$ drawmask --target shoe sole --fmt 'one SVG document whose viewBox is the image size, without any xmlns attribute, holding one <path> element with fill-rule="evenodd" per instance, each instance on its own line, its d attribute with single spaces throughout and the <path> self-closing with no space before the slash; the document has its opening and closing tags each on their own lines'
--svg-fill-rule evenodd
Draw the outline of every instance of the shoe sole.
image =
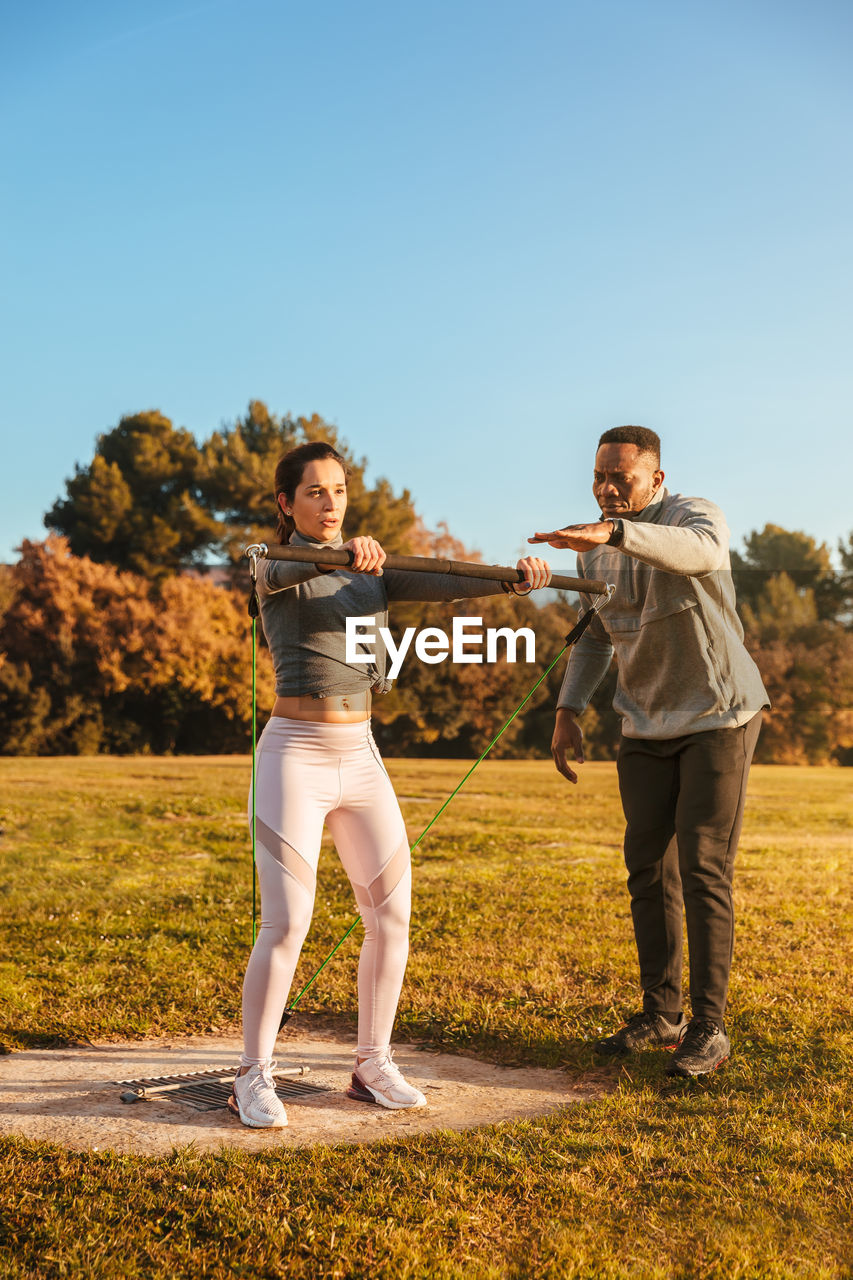
<svg viewBox="0 0 853 1280">
<path fill-rule="evenodd" d="M 594 1046 L 594 1051 L 600 1055 L 606 1057 L 625 1057 L 651 1049 L 677 1049 L 682 1041 L 678 1041 L 663 1043 L 649 1043 L 633 1048 L 618 1048 L 614 1049 L 602 1047 L 599 1043 Z"/>
<path fill-rule="evenodd" d="M 288 1123 L 287 1118 L 282 1121 L 267 1123 L 258 1121 L 245 1117 L 236 1097 L 232 1092 L 227 1101 L 227 1106 L 230 1112 L 242 1122 L 245 1126 L 255 1128 L 280 1128 L 287 1127 Z"/>
<path fill-rule="evenodd" d="M 411 1103 L 397 1102 L 387 1099 L 366 1085 L 353 1074 L 350 1084 L 345 1091 L 347 1097 L 354 1100 L 383 1106 L 388 1109 L 412 1109 L 426 1105 L 426 1100 Z"/>
<path fill-rule="evenodd" d="M 703 1071 L 691 1071 L 682 1069 L 676 1066 L 668 1068 L 666 1074 L 671 1077 L 677 1077 L 689 1079 L 698 1078 L 711 1073 L 721 1068 L 730 1058 L 728 1054 L 713 1066 Z"/>
</svg>

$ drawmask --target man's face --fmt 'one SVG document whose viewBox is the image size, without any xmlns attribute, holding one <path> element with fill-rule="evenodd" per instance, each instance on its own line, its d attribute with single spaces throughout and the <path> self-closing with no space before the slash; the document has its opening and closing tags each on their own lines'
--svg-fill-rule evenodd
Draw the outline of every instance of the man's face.
<svg viewBox="0 0 853 1280">
<path fill-rule="evenodd" d="M 660 488 L 665 474 L 656 467 L 653 455 L 641 452 L 635 444 L 607 443 L 598 447 L 595 464 L 593 492 L 604 518 L 628 517 L 641 511 L 646 507 Z"/>
</svg>

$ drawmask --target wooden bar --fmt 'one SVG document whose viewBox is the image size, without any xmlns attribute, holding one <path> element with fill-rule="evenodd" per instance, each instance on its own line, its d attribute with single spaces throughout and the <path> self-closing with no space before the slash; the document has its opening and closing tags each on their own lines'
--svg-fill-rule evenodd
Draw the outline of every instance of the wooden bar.
<svg viewBox="0 0 853 1280">
<path fill-rule="evenodd" d="M 514 583 L 525 580 L 523 573 L 515 568 L 434 558 L 388 554 L 384 565 L 388 568 L 427 573 L 439 573 L 462 577 Z M 325 550 L 287 545 L 274 545 L 267 548 L 265 558 L 347 567 L 352 563 L 352 552 L 338 548 Z M 604 594 L 607 588 L 605 581 L 582 579 L 553 573 L 549 587 L 594 595 Z"/>
</svg>

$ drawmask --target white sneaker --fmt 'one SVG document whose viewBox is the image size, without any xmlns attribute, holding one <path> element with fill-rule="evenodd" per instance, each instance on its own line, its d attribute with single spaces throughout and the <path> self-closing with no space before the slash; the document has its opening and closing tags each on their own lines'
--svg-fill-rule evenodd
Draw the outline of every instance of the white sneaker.
<svg viewBox="0 0 853 1280">
<path fill-rule="evenodd" d="M 228 1100 L 228 1107 L 246 1125 L 252 1127 L 285 1127 L 288 1123 L 285 1108 L 275 1092 L 273 1073 L 274 1061 L 263 1066 L 252 1065 L 246 1073 L 235 1077 L 232 1094 Z"/>
<path fill-rule="evenodd" d="M 347 1096 L 358 1101 L 375 1102 L 392 1110 L 426 1106 L 426 1098 L 420 1091 L 406 1081 L 393 1061 L 390 1049 L 358 1063 L 353 1073 L 351 1086 L 346 1090 Z"/>
</svg>

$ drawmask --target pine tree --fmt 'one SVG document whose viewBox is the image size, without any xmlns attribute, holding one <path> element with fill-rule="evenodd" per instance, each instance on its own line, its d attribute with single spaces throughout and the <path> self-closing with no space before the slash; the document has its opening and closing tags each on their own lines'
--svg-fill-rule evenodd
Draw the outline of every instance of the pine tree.
<svg viewBox="0 0 853 1280">
<path fill-rule="evenodd" d="M 72 553 L 158 579 L 193 563 L 200 563 L 219 536 L 219 526 L 209 512 L 199 485 L 201 455 L 194 438 L 187 429 L 175 429 L 169 419 L 155 410 L 122 418 L 117 427 L 98 438 L 95 456 L 87 467 L 76 466 L 75 475 L 66 482 L 67 497 L 58 500 L 44 518 L 48 528 L 67 537 Z"/>
</svg>

